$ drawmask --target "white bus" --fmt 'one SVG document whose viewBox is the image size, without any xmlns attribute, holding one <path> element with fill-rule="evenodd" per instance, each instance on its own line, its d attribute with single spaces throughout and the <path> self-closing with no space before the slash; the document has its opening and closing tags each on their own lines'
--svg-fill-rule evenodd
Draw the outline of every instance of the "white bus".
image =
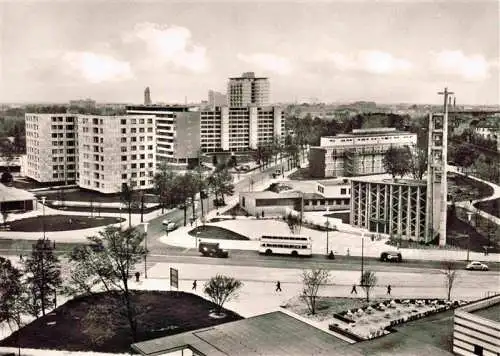
<svg viewBox="0 0 500 356">
<path fill-rule="evenodd" d="M 277 254 L 285 254 L 295 256 L 312 256 L 312 242 L 310 237 L 304 236 L 291 236 L 263 235 L 260 240 L 259 249 L 259 253 L 268 255 Z"/>
</svg>

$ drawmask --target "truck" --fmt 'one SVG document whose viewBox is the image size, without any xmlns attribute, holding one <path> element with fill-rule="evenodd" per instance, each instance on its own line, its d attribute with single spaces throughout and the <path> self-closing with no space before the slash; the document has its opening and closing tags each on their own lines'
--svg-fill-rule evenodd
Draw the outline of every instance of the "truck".
<svg viewBox="0 0 500 356">
<path fill-rule="evenodd" d="M 219 243 L 203 242 L 200 241 L 199 244 L 198 249 L 201 254 L 206 257 L 210 257 L 227 258 L 228 256 L 228 251 L 220 248 L 220 247 Z"/>
</svg>

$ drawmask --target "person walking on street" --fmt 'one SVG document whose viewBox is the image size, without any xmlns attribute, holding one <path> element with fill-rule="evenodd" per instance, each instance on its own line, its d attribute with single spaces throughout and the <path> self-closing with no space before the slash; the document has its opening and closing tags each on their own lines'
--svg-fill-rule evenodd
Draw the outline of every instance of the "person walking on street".
<svg viewBox="0 0 500 356">
<path fill-rule="evenodd" d="M 274 291 L 279 292 L 283 291 L 281 289 L 281 285 L 280 281 L 277 281 L 276 284 L 276 290 Z"/>
<path fill-rule="evenodd" d="M 388 284 L 387 289 L 387 295 L 391 295 L 391 289 L 392 289 L 390 284 L 389 286 Z"/>
<path fill-rule="evenodd" d="M 351 291 L 351 294 L 357 294 L 356 284 L 353 284 Z"/>
<path fill-rule="evenodd" d="M 195 280 L 193 281 L 192 290 L 195 290 L 196 292 L 197 284 L 197 280 Z"/>
</svg>

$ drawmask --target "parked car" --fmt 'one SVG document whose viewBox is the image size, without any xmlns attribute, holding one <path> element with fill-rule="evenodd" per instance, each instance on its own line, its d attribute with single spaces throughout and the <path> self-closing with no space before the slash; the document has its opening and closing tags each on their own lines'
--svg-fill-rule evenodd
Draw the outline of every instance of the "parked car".
<svg viewBox="0 0 500 356">
<path fill-rule="evenodd" d="M 176 229 L 177 227 L 176 223 L 175 223 L 168 219 L 164 219 L 162 222 L 162 223 L 167 231 L 172 231 Z"/>
<path fill-rule="evenodd" d="M 473 261 L 466 265 L 466 270 L 477 270 L 488 271 L 489 269 L 487 265 L 478 261 Z"/>
<path fill-rule="evenodd" d="M 200 242 L 198 248 L 202 255 L 208 257 L 212 257 L 227 258 L 228 256 L 228 251 L 220 248 L 219 243 Z"/>
<path fill-rule="evenodd" d="M 400 252 L 392 251 L 384 251 L 386 252 L 382 252 L 380 256 L 380 261 L 385 262 L 402 262 L 402 256 Z"/>
</svg>

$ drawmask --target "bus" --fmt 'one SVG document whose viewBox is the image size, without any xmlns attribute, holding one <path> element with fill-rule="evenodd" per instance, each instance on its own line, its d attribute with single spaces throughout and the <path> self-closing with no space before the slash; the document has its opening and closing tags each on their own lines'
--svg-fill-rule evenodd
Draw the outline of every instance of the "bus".
<svg viewBox="0 0 500 356">
<path fill-rule="evenodd" d="M 260 238 L 259 253 L 267 255 L 278 254 L 297 256 L 312 256 L 312 242 L 310 237 L 297 235 L 291 236 L 264 235 Z"/>
</svg>

